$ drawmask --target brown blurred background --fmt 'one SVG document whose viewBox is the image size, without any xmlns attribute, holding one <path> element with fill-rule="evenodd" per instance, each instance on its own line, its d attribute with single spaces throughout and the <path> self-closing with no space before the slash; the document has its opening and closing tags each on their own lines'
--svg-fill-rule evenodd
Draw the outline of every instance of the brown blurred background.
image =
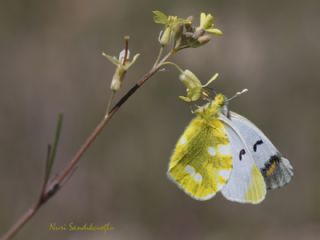
<svg viewBox="0 0 320 240">
<path fill-rule="evenodd" d="M 269 193 L 262 204 L 255 206 L 229 202 L 219 195 L 209 201 L 203 202 L 192 200 L 167 179 L 166 172 L 170 155 L 177 139 L 192 117 L 189 108 L 176 98 L 185 92 L 174 69 L 159 73 L 128 101 L 82 159 L 77 170 L 66 186 L 29 222 L 15 239 L 25 239 L 190 239 L 320 239 L 320 225 L 319 122 L 320 118 L 319 97 L 320 75 L 319 66 L 320 54 L 319 1 L 253 1 L 190 1 L 104 0 L 74 1 L 1 0 L 0 7 L 0 234 L 4 232 L 35 201 L 41 185 L 47 143 L 52 140 L 57 113 L 64 112 L 65 120 L 54 173 L 58 172 L 71 157 L 104 114 L 114 67 L 101 56 L 102 50 L 114 56 L 123 48 L 123 35 L 130 35 L 131 54 L 141 52 L 141 57 L 127 76 L 122 95 L 150 67 L 158 51 L 157 39 L 160 26 L 153 23 L 151 11 L 157 9 L 173 15 L 198 17 L 201 11 L 214 13 L 217 27 L 223 30 L 225 36 L 217 37 L 203 48 L 186 50 L 174 58 L 181 67 L 190 69 L 205 81 L 217 71 L 221 76 L 214 84 L 215 89 L 229 96 L 246 87 L 250 92 L 232 101 L 231 109 L 245 116 L 257 124 L 291 162 L 295 170 L 293 181 L 286 187 Z M 110 232 L 49 232 L 49 223 L 63 225 L 71 222 L 80 225 L 87 223 L 100 224 L 110 223 L 115 229 Z"/>
</svg>

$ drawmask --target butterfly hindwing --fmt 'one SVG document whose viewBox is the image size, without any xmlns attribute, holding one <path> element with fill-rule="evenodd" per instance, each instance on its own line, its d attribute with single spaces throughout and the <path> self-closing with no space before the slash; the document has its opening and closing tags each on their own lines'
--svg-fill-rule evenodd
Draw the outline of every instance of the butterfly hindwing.
<svg viewBox="0 0 320 240">
<path fill-rule="evenodd" d="M 240 115 L 234 112 L 230 112 L 230 119 L 233 125 L 237 128 L 241 135 L 244 139 L 248 146 L 258 167 L 263 175 L 268 189 L 274 189 L 282 186 L 288 183 L 291 179 L 293 175 L 293 169 L 289 162 L 286 158 L 282 157 L 279 152 L 271 142 L 252 122 Z"/>
<path fill-rule="evenodd" d="M 261 173 L 254 161 L 250 151 L 249 151 L 248 147 L 242 138 L 237 130 L 233 125 L 226 117 L 222 116 L 222 118 L 226 125 L 225 127 L 232 147 L 233 169 L 232 173 L 228 182 L 222 189 L 222 194 L 229 200 L 244 203 L 249 203 L 256 204 L 261 202 L 265 198 L 266 192 L 266 187 L 265 182 Z"/>
<path fill-rule="evenodd" d="M 208 121 L 200 117 L 197 117 L 192 120 L 178 141 L 170 160 L 168 174 L 169 178 L 171 179 L 190 196 L 198 200 L 206 200 L 212 198 L 227 182 L 230 176 L 232 168 L 232 160 L 230 144 L 223 124 L 220 120 L 216 119 Z"/>
</svg>

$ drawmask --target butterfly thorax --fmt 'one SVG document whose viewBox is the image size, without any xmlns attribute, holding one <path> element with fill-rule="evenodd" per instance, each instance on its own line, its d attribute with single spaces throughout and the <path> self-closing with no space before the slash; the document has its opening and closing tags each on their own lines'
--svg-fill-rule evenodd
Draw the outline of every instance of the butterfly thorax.
<svg viewBox="0 0 320 240">
<path fill-rule="evenodd" d="M 210 102 L 198 108 L 195 112 L 197 115 L 199 117 L 204 120 L 209 121 L 210 121 L 217 118 L 222 109 L 225 105 L 225 99 L 224 95 L 220 94 L 217 94 L 214 99 Z"/>
</svg>

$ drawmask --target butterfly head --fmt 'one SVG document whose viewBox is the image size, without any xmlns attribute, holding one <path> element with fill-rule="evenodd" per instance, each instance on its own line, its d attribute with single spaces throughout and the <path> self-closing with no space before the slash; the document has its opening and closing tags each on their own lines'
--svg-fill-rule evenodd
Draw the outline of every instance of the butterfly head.
<svg viewBox="0 0 320 240">
<path fill-rule="evenodd" d="M 223 106 L 225 104 L 226 100 L 225 96 L 222 94 L 217 94 L 214 99 L 211 103 L 211 105 L 213 105 L 217 108 L 219 108 Z"/>
</svg>

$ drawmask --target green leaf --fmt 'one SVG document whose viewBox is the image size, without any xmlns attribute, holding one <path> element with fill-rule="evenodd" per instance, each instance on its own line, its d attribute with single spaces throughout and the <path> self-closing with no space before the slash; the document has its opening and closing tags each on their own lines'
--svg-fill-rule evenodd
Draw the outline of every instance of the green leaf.
<svg viewBox="0 0 320 240">
<path fill-rule="evenodd" d="M 154 11 L 153 12 L 154 16 L 153 17 L 154 22 L 160 24 L 167 24 L 168 18 L 168 16 L 162 12 L 157 10 L 156 10 Z"/>
<path fill-rule="evenodd" d="M 52 163 L 50 163 L 50 159 L 51 151 L 52 147 L 51 144 L 48 144 L 47 149 L 46 165 L 45 170 L 45 175 L 44 184 L 45 186 L 47 182 L 48 182 L 50 174 L 52 167 Z"/>
<path fill-rule="evenodd" d="M 62 126 L 63 120 L 63 115 L 61 112 L 58 116 L 58 117 L 54 139 L 52 147 L 49 143 L 48 148 L 48 150 L 46 164 L 45 178 L 45 182 L 47 182 L 50 176 L 53 165 L 55 158 L 59 141 L 61 133 Z"/>
<path fill-rule="evenodd" d="M 102 55 L 105 57 L 112 63 L 116 66 L 120 65 L 121 63 L 117 58 L 113 56 L 113 57 L 109 55 L 107 55 L 107 54 L 103 52 Z"/>
<path fill-rule="evenodd" d="M 219 35 L 223 35 L 223 32 L 220 30 L 216 28 L 212 28 L 210 29 L 206 29 L 205 31 L 209 33 Z"/>
<path fill-rule="evenodd" d="M 124 67 L 126 71 L 134 64 L 140 55 L 139 53 L 135 55 L 130 63 L 125 66 Z"/>
</svg>

